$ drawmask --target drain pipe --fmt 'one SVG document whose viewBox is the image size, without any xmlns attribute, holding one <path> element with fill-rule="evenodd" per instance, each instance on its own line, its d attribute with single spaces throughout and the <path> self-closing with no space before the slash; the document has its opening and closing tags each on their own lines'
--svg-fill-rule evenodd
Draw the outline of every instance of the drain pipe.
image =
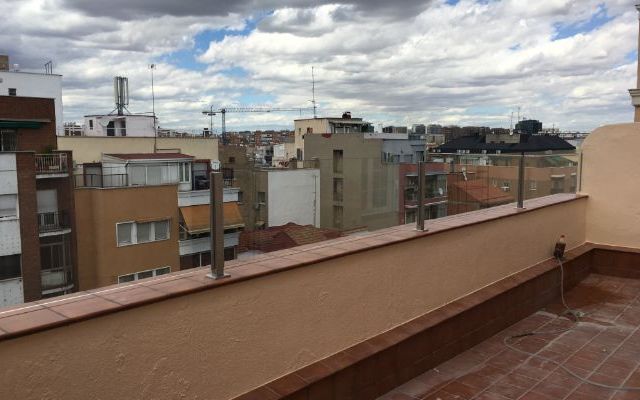
<svg viewBox="0 0 640 400">
<path fill-rule="evenodd" d="M 210 172 L 210 232 L 211 266 L 211 272 L 206 276 L 213 279 L 220 279 L 230 276 L 224 272 L 224 237 L 223 204 L 223 176 L 222 172 Z"/>
</svg>

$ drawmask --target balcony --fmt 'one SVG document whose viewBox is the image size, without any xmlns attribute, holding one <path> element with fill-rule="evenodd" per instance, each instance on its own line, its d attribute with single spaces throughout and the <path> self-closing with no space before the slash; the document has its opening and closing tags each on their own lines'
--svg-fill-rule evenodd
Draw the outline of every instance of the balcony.
<svg viewBox="0 0 640 400">
<path fill-rule="evenodd" d="M 180 256 L 199 253 L 209 251 L 211 250 L 210 241 L 210 237 L 205 237 L 201 238 L 182 240 L 179 241 L 179 252 Z M 227 248 L 237 246 L 239 242 L 239 232 L 232 233 L 226 233 L 224 236 L 224 247 Z"/>
<path fill-rule="evenodd" d="M 640 147 L 640 123 L 599 128 L 584 144 L 579 194 L 562 193 L 524 201 L 522 209 L 511 203 L 424 222 L 428 231 L 417 231 L 413 225 L 402 225 L 278 251 L 227 263 L 228 279 L 207 279 L 208 267 L 178 272 L 140 282 L 105 288 L 0 310 L 0 357 L 7 366 L 8 376 L 0 379 L 7 397 L 24 399 L 77 397 L 148 398 L 170 399 L 182 396 L 218 399 L 393 399 L 546 398 L 554 389 L 566 392 L 554 398 L 579 399 L 622 398 L 630 392 L 610 391 L 564 375 L 559 363 L 586 379 L 610 385 L 637 386 L 640 321 L 638 311 L 640 248 L 638 185 L 625 184 L 635 179 L 636 154 L 625 149 Z M 566 234 L 568 250 L 562 271 L 551 255 L 559 234 Z M 559 302 L 561 286 L 569 306 L 588 312 L 589 317 L 570 322 Z M 147 384 L 120 379 L 144 371 Z M 490 197 L 490 186 L 484 185 L 478 190 Z M 552 331 L 543 335 L 530 334 L 534 330 Z M 536 354 L 555 360 L 542 362 Z M 65 375 L 51 372 L 63 368 Z M 471 199 L 471 187 L 464 194 Z"/>
<path fill-rule="evenodd" d="M 41 271 L 41 282 L 43 295 L 48 295 L 68 293 L 73 290 L 74 286 L 71 269 L 70 265 L 69 267 Z"/>
<path fill-rule="evenodd" d="M 37 178 L 51 178 L 64 177 L 68 176 L 69 170 L 67 154 L 65 153 L 54 153 L 50 154 L 35 154 L 35 169 Z"/>
<path fill-rule="evenodd" d="M 46 212 L 37 214 L 38 220 L 38 228 L 40 237 L 64 234 L 71 232 L 71 227 L 69 217 L 67 211 L 59 211 L 57 212 Z"/>
</svg>

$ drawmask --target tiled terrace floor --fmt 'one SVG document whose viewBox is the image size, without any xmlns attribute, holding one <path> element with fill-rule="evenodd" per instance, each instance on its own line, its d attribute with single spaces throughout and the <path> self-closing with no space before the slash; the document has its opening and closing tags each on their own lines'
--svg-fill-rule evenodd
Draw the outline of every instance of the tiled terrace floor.
<svg viewBox="0 0 640 400">
<path fill-rule="evenodd" d="M 383 396 L 378 400 L 457 399 L 499 400 L 515 399 L 534 400 L 565 399 L 569 400 L 640 399 L 640 391 L 617 391 L 605 389 L 582 382 L 563 370 L 558 364 L 513 350 L 504 344 L 504 339 L 520 333 L 532 331 L 556 331 L 548 334 L 523 337 L 509 341 L 512 346 L 556 361 L 580 376 L 599 383 L 640 387 L 640 281 L 592 274 L 565 295 L 569 307 L 586 312 L 586 316 L 576 323 L 561 315 L 564 309 L 560 303 L 550 305 L 453 359 L 442 364 Z"/>
</svg>

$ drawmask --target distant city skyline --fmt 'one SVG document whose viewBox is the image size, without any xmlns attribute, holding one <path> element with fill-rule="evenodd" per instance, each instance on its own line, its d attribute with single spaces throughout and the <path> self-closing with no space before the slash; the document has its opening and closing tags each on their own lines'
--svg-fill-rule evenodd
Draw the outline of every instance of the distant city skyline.
<svg viewBox="0 0 640 400">
<path fill-rule="evenodd" d="M 626 90 L 635 86 L 636 46 L 637 14 L 630 0 L 539 1 L 534 4 L 517 0 L 497 2 L 462 0 L 345 2 L 269 1 L 206 2 L 186 1 L 180 3 L 143 1 L 98 3 L 79 0 L 23 1 L 0 0 L 0 54 L 6 53 L 23 71 L 44 71 L 44 64 L 52 59 L 55 73 L 63 75 L 64 122 L 81 121 L 84 114 L 107 113 L 113 108 L 112 77 L 118 75 L 130 77 L 131 112 L 151 112 L 151 79 L 148 65 L 154 63 L 156 111 L 164 128 L 202 129 L 208 126 L 208 118 L 200 112 L 206 108 L 239 105 L 272 105 L 276 107 L 311 107 L 311 67 L 315 65 L 316 93 L 320 115 L 339 115 L 346 110 L 375 124 L 406 126 L 431 123 L 499 127 L 509 127 L 510 114 L 521 107 L 521 115 L 543 121 L 545 127 L 587 131 L 611 122 L 631 121 L 632 109 Z M 228 130 L 291 129 L 296 113 L 227 115 Z"/>
</svg>

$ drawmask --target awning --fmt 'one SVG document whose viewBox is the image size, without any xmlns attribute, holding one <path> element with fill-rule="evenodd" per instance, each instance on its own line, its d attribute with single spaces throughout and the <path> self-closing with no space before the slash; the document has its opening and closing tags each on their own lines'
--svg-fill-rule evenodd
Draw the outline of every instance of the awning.
<svg viewBox="0 0 640 400">
<path fill-rule="evenodd" d="M 210 205 L 198 205 L 196 206 L 180 207 L 180 212 L 186 228 L 189 234 L 198 234 L 208 232 L 210 223 Z M 228 202 L 223 204 L 223 218 L 225 230 L 244 227 L 244 223 L 237 202 Z"/>
<path fill-rule="evenodd" d="M 50 122 L 47 120 L 17 120 L 19 119 L 12 120 L 4 119 L 0 119 L 0 128 L 17 129 L 37 129 L 41 127 L 43 123 Z"/>
</svg>

